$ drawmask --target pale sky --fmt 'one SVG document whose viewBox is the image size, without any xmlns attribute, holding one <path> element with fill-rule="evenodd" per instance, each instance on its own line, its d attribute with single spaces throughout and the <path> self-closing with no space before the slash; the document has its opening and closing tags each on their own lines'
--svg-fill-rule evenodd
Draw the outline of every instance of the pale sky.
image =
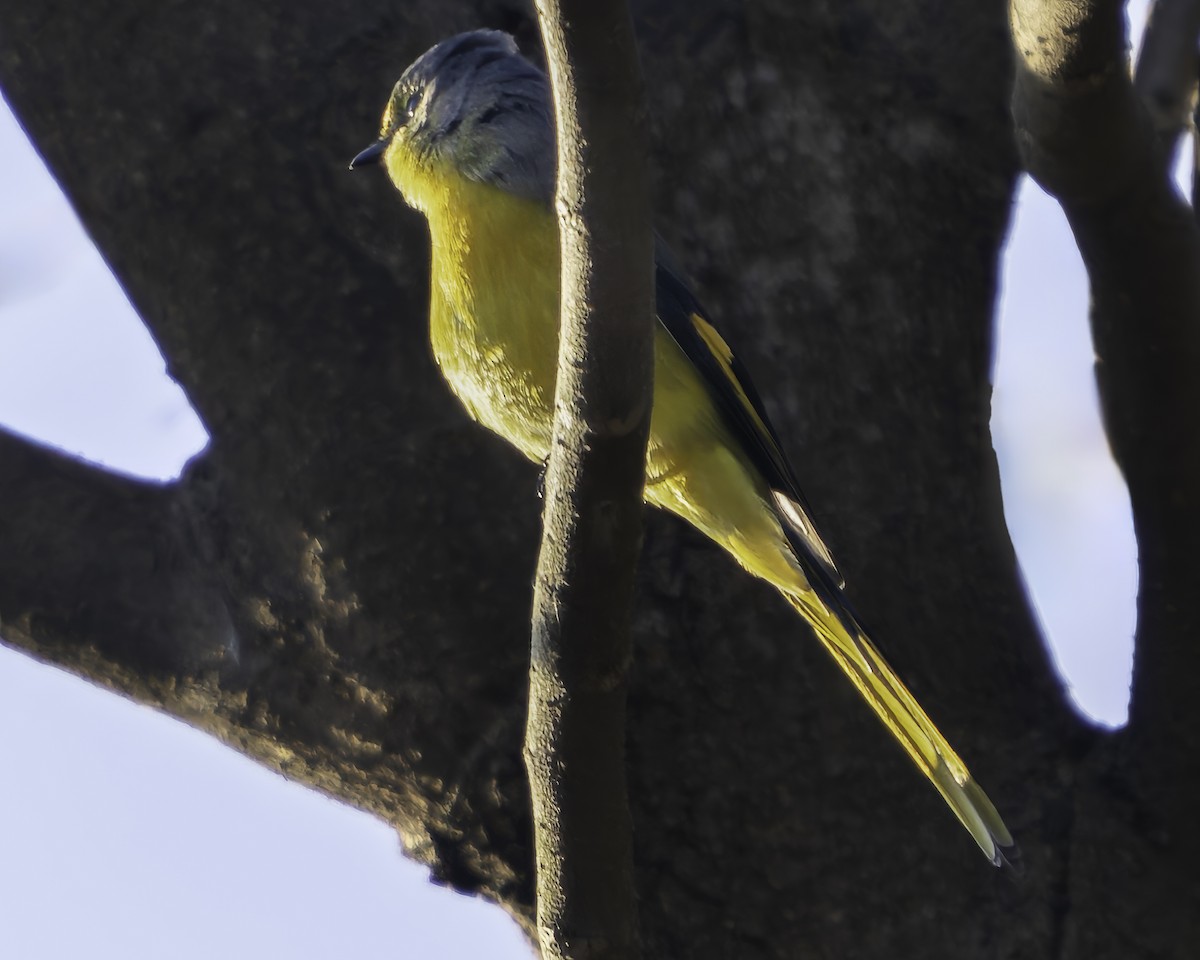
<svg viewBox="0 0 1200 960">
<path fill-rule="evenodd" d="M 252 957 L 480 957 L 526 960 L 532 955 L 514 926 L 498 909 L 430 885 L 425 870 L 402 857 L 394 834 L 385 825 L 265 770 L 189 727 L 0 647 L 0 922 L 6 955 L 27 960 Z M 1123 722 L 1127 701 L 1137 566 L 1127 496 L 1107 450 L 1096 409 L 1084 273 L 1061 213 L 1035 186 L 1022 186 L 1006 262 L 993 419 L 1010 531 L 1058 662 L 1082 711 L 1108 724 Z M 0 424 L 115 469 L 144 477 L 171 478 L 203 444 L 205 435 L 178 387 L 166 378 L 162 358 L 4 104 L 0 105 L 0 362 Z"/>
</svg>

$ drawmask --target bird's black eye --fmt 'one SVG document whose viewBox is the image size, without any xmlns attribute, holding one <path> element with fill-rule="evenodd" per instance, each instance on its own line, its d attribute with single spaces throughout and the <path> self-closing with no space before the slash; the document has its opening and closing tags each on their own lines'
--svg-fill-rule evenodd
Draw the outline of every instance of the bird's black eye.
<svg viewBox="0 0 1200 960">
<path fill-rule="evenodd" d="M 408 99 L 404 111 L 404 116 L 405 122 L 411 121 L 416 112 L 421 100 L 421 96 L 420 92 L 414 92 Z"/>
</svg>

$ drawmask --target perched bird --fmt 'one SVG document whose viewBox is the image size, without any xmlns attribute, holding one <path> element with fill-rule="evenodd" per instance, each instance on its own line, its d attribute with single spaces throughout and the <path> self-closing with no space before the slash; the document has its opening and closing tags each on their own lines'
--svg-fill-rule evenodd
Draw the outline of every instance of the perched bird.
<svg viewBox="0 0 1200 960">
<path fill-rule="evenodd" d="M 452 37 L 428 50 L 402 74 L 384 111 L 379 139 L 352 160 L 352 169 L 380 161 L 405 200 L 428 218 L 432 244 L 430 335 L 436 362 L 471 416 L 539 463 L 550 453 L 559 321 L 559 233 L 553 206 L 556 156 L 552 96 L 546 74 L 522 57 L 510 35 L 483 29 Z M 744 369 L 660 245 L 657 265 L 654 400 L 646 464 L 645 499 L 684 518 L 729 552 L 745 569 L 773 584 L 801 615 L 860 693 L 940 793 L 989 859 L 998 866 L 1010 859 L 1014 842 L 995 809 L 950 746 L 867 637 L 842 595 L 842 579 L 812 521 L 790 464 Z"/>
</svg>

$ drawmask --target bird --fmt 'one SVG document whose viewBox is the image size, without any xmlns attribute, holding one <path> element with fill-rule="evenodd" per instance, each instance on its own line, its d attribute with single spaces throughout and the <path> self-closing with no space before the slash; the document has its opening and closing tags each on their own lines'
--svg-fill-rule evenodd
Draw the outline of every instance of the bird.
<svg viewBox="0 0 1200 960">
<path fill-rule="evenodd" d="M 406 203 L 426 216 L 431 240 L 430 342 L 441 373 L 470 416 L 540 464 L 550 453 L 558 347 L 560 246 L 554 203 L 556 150 L 552 92 L 546 73 L 520 54 L 514 38 L 501 31 L 477 30 L 450 37 L 430 48 L 404 71 L 388 98 L 377 139 L 352 159 L 351 170 L 381 163 Z M 773 585 L 796 610 L 871 708 L 942 797 L 990 861 L 998 866 L 1015 864 L 1017 846 L 997 811 L 955 752 L 866 634 L 843 592 L 843 579 L 817 527 L 765 407 L 745 370 L 661 241 L 656 241 L 654 389 L 644 488 L 644 500 L 680 516 L 726 550 L 747 571 Z"/>
</svg>

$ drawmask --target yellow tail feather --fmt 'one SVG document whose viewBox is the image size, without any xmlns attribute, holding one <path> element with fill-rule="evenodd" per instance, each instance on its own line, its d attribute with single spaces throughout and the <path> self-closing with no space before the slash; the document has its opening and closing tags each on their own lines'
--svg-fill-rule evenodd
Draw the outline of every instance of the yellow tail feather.
<svg viewBox="0 0 1200 960">
<path fill-rule="evenodd" d="M 994 807 L 983 791 L 972 779 L 965 765 L 862 630 L 855 626 L 849 627 L 813 593 L 784 595 L 813 628 L 827 650 L 916 764 L 933 784 L 988 858 L 997 866 L 1014 865 L 1016 854 L 1014 841 Z"/>
</svg>

